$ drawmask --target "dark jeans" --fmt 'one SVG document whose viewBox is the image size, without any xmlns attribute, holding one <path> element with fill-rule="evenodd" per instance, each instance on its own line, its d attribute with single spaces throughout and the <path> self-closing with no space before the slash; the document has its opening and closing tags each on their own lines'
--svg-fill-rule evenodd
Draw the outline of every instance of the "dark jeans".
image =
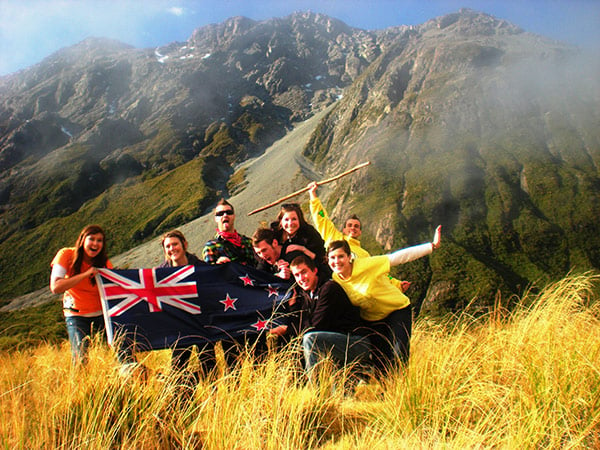
<svg viewBox="0 0 600 450">
<path fill-rule="evenodd" d="M 89 343 L 91 338 L 94 333 L 104 332 L 105 329 L 103 316 L 90 317 L 72 316 L 67 316 L 65 320 L 70 343 L 73 364 L 82 363 L 87 363 L 87 355 Z"/>
<path fill-rule="evenodd" d="M 328 355 L 337 363 L 343 366 L 347 364 L 355 363 L 359 363 L 366 360 L 369 356 L 370 346 L 369 338 L 362 336 L 343 333 L 324 331 L 314 331 L 304 334 L 302 343 L 305 360 L 305 367 L 308 372 L 324 357 Z"/>
<path fill-rule="evenodd" d="M 189 370 L 188 364 L 193 353 L 193 344 L 192 346 L 175 348 L 172 350 L 171 365 L 172 369 L 176 370 L 181 373 Z M 205 343 L 207 344 L 199 345 L 198 352 L 199 363 L 205 376 L 216 367 L 216 360 L 214 348 L 215 343 Z"/>
<path fill-rule="evenodd" d="M 257 336 L 241 336 L 234 338 L 220 341 L 224 355 L 225 363 L 228 367 L 233 367 L 236 363 L 239 355 L 248 350 L 258 362 L 268 354 L 266 335 Z M 206 342 L 208 343 L 198 345 L 198 356 L 200 365 L 204 375 L 207 375 L 217 367 L 217 361 L 215 351 L 216 342 Z M 185 371 L 188 367 L 189 361 L 193 352 L 193 346 L 188 347 L 173 348 L 171 364 L 173 368 L 180 371 Z"/>
<path fill-rule="evenodd" d="M 410 340 L 412 329 L 412 309 L 409 305 L 408 307 L 394 311 L 381 321 L 365 321 L 365 325 L 369 330 L 369 335 L 373 348 L 373 358 L 374 366 L 379 369 L 384 371 L 397 366 L 399 362 L 401 367 L 405 367 L 408 363 L 410 351 Z"/>
</svg>

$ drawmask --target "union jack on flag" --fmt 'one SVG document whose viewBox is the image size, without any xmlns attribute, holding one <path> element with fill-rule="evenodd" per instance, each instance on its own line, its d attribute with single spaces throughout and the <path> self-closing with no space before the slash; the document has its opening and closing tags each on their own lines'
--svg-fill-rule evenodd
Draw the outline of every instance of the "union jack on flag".
<svg viewBox="0 0 600 450">
<path fill-rule="evenodd" d="M 108 340 L 112 345 L 117 332 L 134 340 L 139 350 L 160 349 L 176 346 L 183 347 L 237 337 L 241 335 L 257 335 L 285 322 L 280 311 L 285 310 L 285 304 L 291 295 L 289 282 L 278 278 L 268 273 L 234 263 L 227 264 L 121 270 L 101 269 L 96 277 L 101 296 Z"/>
<path fill-rule="evenodd" d="M 187 298 L 194 298 L 198 295 L 195 281 L 181 282 L 194 272 L 194 266 L 185 266 L 162 279 L 157 279 L 156 269 L 139 269 L 139 282 L 121 275 L 117 272 L 107 271 L 102 274 L 104 278 L 112 282 L 112 284 L 104 284 L 104 295 L 107 300 L 123 299 L 109 309 L 108 313 L 111 317 L 120 315 L 140 302 L 147 301 L 150 312 L 163 311 L 162 304 L 169 304 L 193 314 L 201 314 L 201 307 L 182 299 Z"/>
</svg>

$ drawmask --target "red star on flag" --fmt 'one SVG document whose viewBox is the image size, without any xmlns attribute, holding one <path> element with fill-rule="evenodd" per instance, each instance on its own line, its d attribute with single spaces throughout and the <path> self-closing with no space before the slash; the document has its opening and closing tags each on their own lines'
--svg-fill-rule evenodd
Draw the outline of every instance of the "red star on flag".
<svg viewBox="0 0 600 450">
<path fill-rule="evenodd" d="M 244 286 L 251 285 L 249 286 L 254 286 L 253 281 L 249 276 L 247 273 L 246 275 L 242 277 L 238 277 L 244 282 Z"/>
<path fill-rule="evenodd" d="M 272 286 L 269 284 L 267 289 L 264 289 L 268 292 L 268 296 L 270 297 L 274 295 L 276 298 L 278 295 L 278 290 L 277 288 Z"/>
<path fill-rule="evenodd" d="M 224 310 L 225 312 L 229 309 L 231 309 L 236 310 L 235 303 L 238 299 L 239 298 L 231 298 L 227 292 L 225 300 L 221 300 L 219 301 L 225 305 Z"/>
<path fill-rule="evenodd" d="M 268 321 L 259 319 L 257 322 L 251 325 L 252 327 L 256 328 L 257 331 L 260 331 L 266 328 L 267 328 Z"/>
</svg>

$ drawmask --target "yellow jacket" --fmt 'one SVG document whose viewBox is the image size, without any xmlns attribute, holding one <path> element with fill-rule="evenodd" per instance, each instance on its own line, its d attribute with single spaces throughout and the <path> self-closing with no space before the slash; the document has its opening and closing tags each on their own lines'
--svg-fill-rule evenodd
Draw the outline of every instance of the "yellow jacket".
<svg viewBox="0 0 600 450">
<path fill-rule="evenodd" d="M 334 281 L 341 285 L 352 303 L 360 308 L 361 317 L 368 321 L 378 321 L 384 319 L 392 312 L 410 306 L 410 300 L 391 283 L 388 277 L 388 273 L 391 267 L 388 255 L 370 257 L 355 259 L 351 276 L 347 279 L 342 279 L 334 272 L 333 277 Z"/>
<path fill-rule="evenodd" d="M 343 240 L 347 241 L 355 258 L 362 258 L 371 256 L 369 252 L 361 247 L 360 241 L 354 238 L 345 235 L 335 227 L 335 226 L 328 216 L 319 198 L 310 199 L 310 213 L 315 227 L 325 242 L 326 249 L 332 241 Z M 388 277 L 394 286 L 395 286 L 403 292 L 401 281 L 388 274 Z"/>
</svg>

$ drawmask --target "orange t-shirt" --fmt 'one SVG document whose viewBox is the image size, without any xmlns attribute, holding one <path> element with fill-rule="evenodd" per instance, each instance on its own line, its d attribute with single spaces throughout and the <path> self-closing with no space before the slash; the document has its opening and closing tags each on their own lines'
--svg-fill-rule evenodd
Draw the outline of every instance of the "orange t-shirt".
<svg viewBox="0 0 600 450">
<path fill-rule="evenodd" d="M 81 281 L 75 286 L 65 291 L 63 298 L 63 307 L 65 316 L 97 316 L 102 314 L 102 309 L 98 287 L 92 283 L 89 277 Z M 57 253 L 50 266 L 57 264 L 64 268 L 68 271 L 75 256 L 75 248 L 63 248 Z M 92 266 L 82 261 L 81 273 L 87 270 Z M 106 267 L 110 269 L 113 267 L 110 261 L 107 261 Z M 67 273 L 66 278 L 70 277 Z"/>
</svg>

